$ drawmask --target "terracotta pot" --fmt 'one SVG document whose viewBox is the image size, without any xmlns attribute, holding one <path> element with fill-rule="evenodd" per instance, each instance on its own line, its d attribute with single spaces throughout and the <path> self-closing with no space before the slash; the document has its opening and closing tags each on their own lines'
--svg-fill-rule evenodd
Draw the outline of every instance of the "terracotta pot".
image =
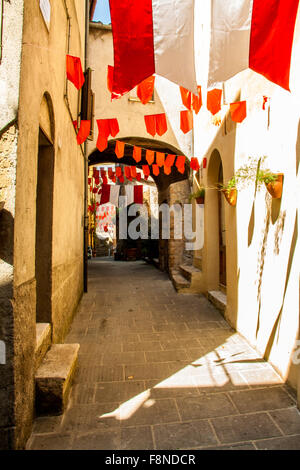
<svg viewBox="0 0 300 470">
<path fill-rule="evenodd" d="M 277 180 L 273 182 L 266 184 L 266 187 L 268 191 L 271 195 L 272 197 L 277 199 L 281 198 L 282 194 L 283 180 L 283 176 L 285 176 L 281 173 L 280 173 L 275 176 L 277 176 Z"/>
<path fill-rule="evenodd" d="M 204 196 L 196 198 L 195 197 L 197 204 L 204 204 Z"/>
<path fill-rule="evenodd" d="M 222 191 L 228 203 L 232 206 L 236 206 L 237 198 L 237 189 L 235 188 L 228 190 L 227 189 L 223 189 Z"/>
</svg>

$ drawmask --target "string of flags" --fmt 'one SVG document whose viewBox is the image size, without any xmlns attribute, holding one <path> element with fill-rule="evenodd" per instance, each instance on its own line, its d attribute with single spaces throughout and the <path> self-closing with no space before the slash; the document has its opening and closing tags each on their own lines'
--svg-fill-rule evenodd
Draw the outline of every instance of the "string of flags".
<svg viewBox="0 0 300 470">
<path fill-rule="evenodd" d="M 185 135 L 193 129 L 193 113 L 198 114 L 203 105 L 201 86 L 197 86 L 198 96 L 180 85 L 179 87 L 182 103 L 186 109 L 180 112 L 180 129 Z M 97 119 L 98 133 L 97 148 L 102 152 L 107 148 L 109 136 L 115 138 L 120 131 L 119 123 L 117 118 Z M 165 113 L 145 115 L 144 119 L 147 133 L 154 137 L 156 134 L 160 136 L 164 135 L 168 129 L 167 118 Z M 165 174 L 169 175 L 174 162 L 170 160 L 171 156 L 165 160 L 165 155 L 156 151 L 156 162 L 155 160 L 155 152 L 144 148 L 146 151 L 146 158 L 148 165 L 152 167 L 153 174 L 157 177 L 160 173 L 160 169 L 163 168 Z M 214 89 L 207 91 L 206 107 L 213 117 L 213 124 L 217 125 L 221 125 L 221 118 L 218 114 L 222 108 L 222 89 Z M 67 55 L 67 77 L 74 85 L 79 90 L 83 85 L 85 80 L 81 64 L 80 58 Z M 153 95 L 155 82 L 155 76 L 151 75 L 137 86 L 137 95 L 143 104 L 147 104 L 151 99 Z M 240 101 L 229 104 L 229 110 L 232 121 L 238 123 L 242 123 L 247 116 L 247 101 Z M 83 144 L 90 134 L 91 125 L 90 121 L 81 120 L 79 130 L 77 121 L 72 122 L 77 133 L 77 141 L 78 145 Z M 109 65 L 107 72 L 107 85 L 111 95 L 111 100 L 119 98 L 123 95 L 113 93 L 114 67 Z M 116 139 L 115 153 L 118 159 L 123 159 L 126 145 L 130 145 Z M 133 158 L 138 164 L 142 158 L 142 148 L 133 145 Z M 262 98 L 262 108 L 264 111 L 271 98 L 264 96 Z M 190 165 L 191 169 L 200 168 L 200 164 L 195 162 L 195 157 L 193 157 Z M 179 172 L 184 173 L 184 165 L 176 162 L 176 167 Z M 150 173 L 150 169 L 146 168 L 144 174 L 145 178 L 149 177 Z M 134 175 L 124 175 L 129 178 L 134 178 Z M 123 175 L 119 175 L 120 181 L 122 182 Z"/>
</svg>

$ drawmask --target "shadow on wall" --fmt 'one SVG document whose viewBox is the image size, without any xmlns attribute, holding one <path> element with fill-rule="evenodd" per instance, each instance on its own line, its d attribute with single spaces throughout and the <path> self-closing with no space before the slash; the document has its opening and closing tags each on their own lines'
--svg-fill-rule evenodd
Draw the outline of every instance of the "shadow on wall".
<svg viewBox="0 0 300 470">
<path fill-rule="evenodd" d="M 13 259 L 14 237 L 14 219 L 11 213 L 4 209 L 0 213 L 0 259 L 6 263 L 13 265 Z"/>
</svg>

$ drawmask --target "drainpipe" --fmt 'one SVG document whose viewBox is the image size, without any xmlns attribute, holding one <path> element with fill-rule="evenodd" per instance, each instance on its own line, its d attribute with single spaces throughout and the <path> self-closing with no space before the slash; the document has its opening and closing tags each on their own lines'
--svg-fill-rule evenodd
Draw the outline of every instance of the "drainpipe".
<svg viewBox="0 0 300 470">
<path fill-rule="evenodd" d="M 88 226 L 89 222 L 88 215 L 88 167 L 87 144 L 87 141 L 84 144 L 84 235 L 84 257 L 83 262 L 84 270 L 83 274 L 84 284 L 84 292 L 87 293 L 88 289 L 88 252 L 87 254 L 88 246 Z M 88 67 L 88 48 L 89 26 L 89 0 L 86 0 L 85 7 L 85 17 L 86 21 L 85 32 L 85 71 Z"/>
</svg>

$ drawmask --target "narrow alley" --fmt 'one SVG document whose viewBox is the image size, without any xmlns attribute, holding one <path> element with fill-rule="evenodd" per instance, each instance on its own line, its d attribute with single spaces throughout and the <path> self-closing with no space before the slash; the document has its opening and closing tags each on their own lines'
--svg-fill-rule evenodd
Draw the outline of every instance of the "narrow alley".
<svg viewBox="0 0 300 470">
<path fill-rule="evenodd" d="M 300 449 L 300 417 L 294 392 L 287 386 L 268 363 L 261 359 L 242 336 L 234 332 L 215 308 L 201 295 L 177 294 L 167 274 L 143 262 L 115 262 L 110 258 L 95 258 L 89 262 L 89 293 L 84 295 L 65 343 L 80 343 L 79 362 L 67 410 L 61 416 L 37 417 L 27 448 L 32 450 L 51 449 L 145 450 L 160 449 L 246 449 Z"/>
</svg>

